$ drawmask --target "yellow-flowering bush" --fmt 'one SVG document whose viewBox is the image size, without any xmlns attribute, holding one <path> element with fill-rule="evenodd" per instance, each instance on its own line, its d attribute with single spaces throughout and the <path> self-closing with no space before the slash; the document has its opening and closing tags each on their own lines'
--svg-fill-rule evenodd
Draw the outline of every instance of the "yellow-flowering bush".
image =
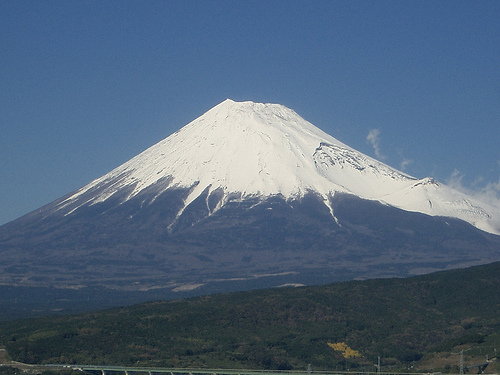
<svg viewBox="0 0 500 375">
<path fill-rule="evenodd" d="M 350 358 L 361 357 L 361 355 L 358 351 L 354 350 L 347 345 L 347 344 L 343 342 L 333 343 L 327 342 L 328 346 L 337 351 L 341 352 L 344 358 Z"/>
</svg>

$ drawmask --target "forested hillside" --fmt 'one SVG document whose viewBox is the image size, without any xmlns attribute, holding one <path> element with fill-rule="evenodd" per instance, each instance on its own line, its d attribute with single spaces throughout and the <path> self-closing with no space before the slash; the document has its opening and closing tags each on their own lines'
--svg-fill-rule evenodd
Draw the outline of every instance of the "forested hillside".
<svg viewBox="0 0 500 375">
<path fill-rule="evenodd" d="M 0 342 L 14 360 L 30 363 L 73 363 L 181 367 L 288 369 L 305 369 L 310 364 L 315 369 L 374 369 L 373 364 L 381 357 L 384 368 L 414 368 L 458 372 L 458 352 L 463 349 L 471 349 L 466 352 L 467 365 L 492 357 L 500 347 L 500 262 L 488 265 L 403 279 L 386 279 L 346 282 L 323 286 L 261 290 L 208 296 L 176 301 L 158 301 L 122 308 L 70 316 L 41 318 L 1 323 L 0 328 Z"/>
</svg>

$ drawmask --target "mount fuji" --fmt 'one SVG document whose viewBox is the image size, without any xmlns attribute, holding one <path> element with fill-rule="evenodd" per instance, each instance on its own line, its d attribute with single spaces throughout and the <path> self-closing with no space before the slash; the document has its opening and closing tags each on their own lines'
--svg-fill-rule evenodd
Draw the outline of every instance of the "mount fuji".
<svg viewBox="0 0 500 375">
<path fill-rule="evenodd" d="M 500 260 L 500 211 L 430 178 L 415 178 L 355 150 L 322 131 L 283 105 L 233 101 L 228 99 L 166 138 L 112 171 L 69 194 L 0 228 L 0 283 L 10 285 L 41 285 L 65 287 L 95 286 L 131 290 L 162 288 L 171 292 L 194 290 L 200 293 L 293 284 L 316 284 L 356 278 L 397 277 L 486 263 Z"/>
</svg>

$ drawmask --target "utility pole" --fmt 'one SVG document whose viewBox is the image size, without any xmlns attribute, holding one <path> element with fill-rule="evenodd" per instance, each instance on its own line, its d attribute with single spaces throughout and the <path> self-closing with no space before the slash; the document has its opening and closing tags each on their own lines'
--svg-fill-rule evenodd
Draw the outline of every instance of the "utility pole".
<svg viewBox="0 0 500 375">
<path fill-rule="evenodd" d="M 380 370 L 381 372 L 380 365 L 381 367 L 380 363 L 381 362 L 380 360 L 380 356 L 378 356 L 378 361 L 377 370 L 377 374 L 380 375 Z"/>
<path fill-rule="evenodd" d="M 462 349 L 460 353 L 460 375 L 463 375 L 464 373 L 464 360 L 463 353 L 464 355 L 464 350 Z"/>
</svg>

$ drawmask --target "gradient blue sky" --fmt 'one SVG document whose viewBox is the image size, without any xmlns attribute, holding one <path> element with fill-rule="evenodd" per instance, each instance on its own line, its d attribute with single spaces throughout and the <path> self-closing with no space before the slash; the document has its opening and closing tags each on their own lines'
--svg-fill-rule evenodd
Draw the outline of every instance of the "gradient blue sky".
<svg viewBox="0 0 500 375">
<path fill-rule="evenodd" d="M 283 104 L 346 144 L 417 177 L 431 176 L 477 194 L 489 194 L 489 199 L 498 199 L 500 187 L 500 1 L 221 1 L 125 1 L 46 1 L 0 0 L 0 224 L 17 218 L 76 189 L 116 167 L 177 130 L 226 98 Z"/>
</svg>

